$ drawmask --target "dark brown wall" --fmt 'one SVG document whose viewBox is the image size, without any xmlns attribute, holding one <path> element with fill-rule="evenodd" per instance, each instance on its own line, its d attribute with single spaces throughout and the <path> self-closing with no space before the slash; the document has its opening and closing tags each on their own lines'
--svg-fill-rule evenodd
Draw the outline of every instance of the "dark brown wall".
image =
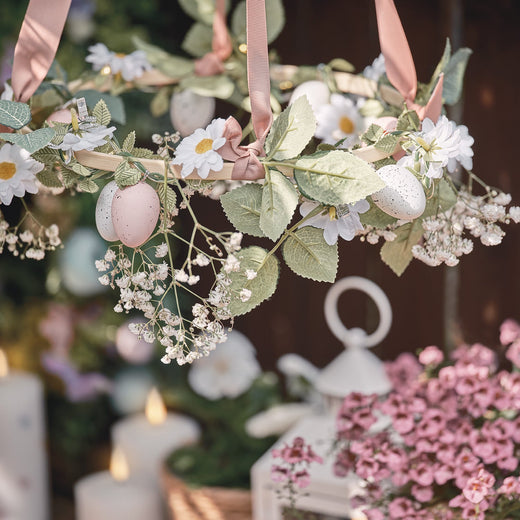
<svg viewBox="0 0 520 520">
<path fill-rule="evenodd" d="M 467 0 L 464 6 L 462 44 L 475 50 L 468 69 L 463 120 L 476 140 L 474 171 L 489 183 L 511 192 L 516 203 L 520 205 L 520 175 L 517 155 L 520 148 L 518 95 L 520 52 L 520 2 L 511 1 Z M 399 280 L 379 259 L 379 247 L 354 242 L 341 242 L 339 277 L 354 275 L 367 276 L 382 286 L 391 300 L 394 311 L 394 324 L 390 334 L 378 351 L 383 358 L 390 358 L 402 351 L 411 351 L 429 344 L 441 344 L 443 340 L 443 297 L 444 269 L 428 267 L 416 261 Z M 285 0 L 288 22 L 282 34 L 275 43 L 283 63 L 316 64 L 339 56 L 348 59 L 360 70 L 379 53 L 373 4 L 370 0 Z M 250 314 L 237 320 L 235 327 L 253 338 L 265 367 L 272 367 L 280 354 L 296 351 L 322 367 L 338 353 L 342 347 L 329 331 L 323 317 L 323 300 L 329 286 L 301 279 L 284 268 L 276 295 Z M 476 243 L 474 253 L 462 259 L 460 266 L 461 280 L 459 310 L 463 337 L 468 341 L 496 342 L 498 325 L 507 317 L 520 318 L 520 226 L 510 226 L 502 245 L 488 248 Z M 452 5 L 449 0 L 395 0 L 415 58 L 419 80 L 427 81 L 441 55 L 450 26 L 449 12 Z M 342 296 L 340 313 L 348 324 L 372 327 L 378 314 L 358 293 Z"/>
</svg>

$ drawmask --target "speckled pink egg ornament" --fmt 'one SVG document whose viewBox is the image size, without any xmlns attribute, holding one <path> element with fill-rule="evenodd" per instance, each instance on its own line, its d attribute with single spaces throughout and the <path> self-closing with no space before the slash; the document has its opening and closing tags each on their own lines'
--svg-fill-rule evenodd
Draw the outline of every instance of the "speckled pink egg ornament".
<svg viewBox="0 0 520 520">
<path fill-rule="evenodd" d="M 112 204 L 112 220 L 115 231 L 117 235 L 123 244 L 129 247 L 137 247 L 145 243 L 152 234 L 156 226 L 160 212 L 160 200 L 155 190 L 145 182 L 143 181 L 135 185 L 116 191 Z"/>
</svg>

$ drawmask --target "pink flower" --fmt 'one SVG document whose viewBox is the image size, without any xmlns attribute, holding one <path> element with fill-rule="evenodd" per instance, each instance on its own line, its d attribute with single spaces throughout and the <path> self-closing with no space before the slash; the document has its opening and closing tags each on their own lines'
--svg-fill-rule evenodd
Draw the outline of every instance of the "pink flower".
<svg viewBox="0 0 520 520">
<path fill-rule="evenodd" d="M 438 347 L 434 346 L 427 346 L 419 355 L 419 362 L 424 365 L 428 365 L 435 366 L 439 365 L 444 359 L 444 355 Z"/>
<path fill-rule="evenodd" d="M 506 353 L 506 358 L 510 360 L 513 364 L 515 367 L 520 368 L 520 340 L 515 340 L 507 350 Z"/>
<path fill-rule="evenodd" d="M 403 497 L 399 497 L 392 500 L 388 507 L 389 514 L 391 519 L 400 520 L 409 515 L 414 515 L 415 511 L 413 507 L 412 501 L 408 499 Z"/>
<path fill-rule="evenodd" d="M 372 508 L 364 510 L 364 514 L 365 514 L 368 520 L 384 520 L 385 518 L 383 514 L 380 510 Z"/>
<path fill-rule="evenodd" d="M 409 474 L 410 478 L 418 484 L 422 486 L 429 486 L 433 483 L 434 479 L 434 470 L 431 464 L 426 462 L 421 462 L 410 469 Z"/>
<path fill-rule="evenodd" d="M 301 489 L 308 487 L 311 481 L 309 472 L 306 469 L 295 472 L 291 477 L 291 480 Z"/>
<path fill-rule="evenodd" d="M 506 345 L 510 344 L 520 337 L 520 324 L 512 319 L 506 319 L 500 327 L 500 342 L 502 345 Z"/>
<path fill-rule="evenodd" d="M 430 486 L 421 486 L 414 484 L 411 489 L 411 492 L 414 498 L 420 502 L 424 503 L 430 501 L 433 497 L 433 488 Z"/>
<path fill-rule="evenodd" d="M 517 494 L 520 493 L 520 485 L 518 479 L 514 477 L 510 476 L 505 478 L 502 484 L 498 490 L 498 494 L 503 494 L 509 496 L 513 494 Z"/>
<path fill-rule="evenodd" d="M 488 472 L 483 469 L 481 469 L 475 478 L 473 477 L 468 480 L 462 491 L 465 498 L 473 504 L 480 504 L 489 493 L 496 479 Z"/>
<path fill-rule="evenodd" d="M 413 429 L 414 425 L 414 418 L 412 414 L 402 407 L 399 411 L 397 411 L 393 417 L 393 425 L 396 431 L 401 434 L 405 434 L 409 432 Z"/>
<path fill-rule="evenodd" d="M 281 483 L 287 481 L 290 475 L 288 468 L 285 468 L 278 465 L 273 465 L 271 469 L 271 479 L 273 482 L 277 482 Z"/>
</svg>

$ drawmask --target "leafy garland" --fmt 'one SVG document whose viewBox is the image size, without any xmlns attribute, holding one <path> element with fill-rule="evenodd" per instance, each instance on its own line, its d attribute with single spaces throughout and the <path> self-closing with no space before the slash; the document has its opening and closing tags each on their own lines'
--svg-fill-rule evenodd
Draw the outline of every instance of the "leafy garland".
<svg viewBox="0 0 520 520">
<path fill-rule="evenodd" d="M 174 159 L 191 144 L 199 155 L 209 141 L 212 169 L 218 172 L 218 151 L 210 148 L 222 135 L 207 137 L 222 126 L 220 119 L 182 140 L 178 133 L 153 137 L 157 151 L 135 147 L 136 133 L 131 131 L 120 145 L 109 125 L 119 110 L 116 94 L 135 87 L 148 89 L 139 77 L 126 82 L 109 68 L 70 84 L 56 79 L 44 84 L 30 106 L 7 100 L 0 100 L 0 123 L 16 131 L 0 134 L 0 139 L 23 149 L 42 166 L 35 176 L 45 189 L 97 193 L 101 184 L 113 179 L 122 194 L 126 188 L 145 184 L 152 187 L 160 203 L 159 224 L 137 246 L 111 245 L 104 258 L 96 263 L 102 282 L 120 293 L 115 312 L 141 311 L 148 322 L 134 326 L 133 331 L 150 342 L 157 340 L 166 348 L 163 362 L 189 363 L 213 350 L 216 344 L 225 340 L 227 322 L 253 309 L 275 292 L 280 270 L 277 250 L 292 271 L 310 280 L 334 282 L 338 264 L 337 234 L 349 240 L 356 235 L 372 244 L 383 238 L 382 259 L 400 276 L 414 256 L 430 265 L 457 264 L 458 257 L 471 251 L 472 243 L 464 234 L 465 230 L 488 246 L 498 244 L 504 233 L 497 224 L 520 220 L 520 208 L 504 209 L 512 197 L 486 185 L 469 170 L 467 183 L 451 175 L 454 163 L 469 163 L 472 139 L 467 131 L 442 117 L 438 122 L 420 121 L 415 111 L 386 102 L 382 87 L 389 88 L 384 74 L 360 110 L 374 120 L 355 145 L 345 148 L 343 139 L 333 144 L 316 144 L 316 114 L 305 96 L 299 97 L 276 117 L 265 143 L 265 157 L 258 157 L 265 171 L 265 180 L 241 185 L 219 197 L 224 211 L 236 231 L 216 232 L 201 222 L 190 204 L 194 192 L 209 196 L 217 181 L 182 179 Z M 235 53 L 226 61 L 223 73 L 208 78 L 193 75 L 193 62 L 139 41 L 137 45 L 155 69 L 140 73 L 144 77 L 169 78 L 181 89 L 225 99 L 243 109 L 248 107 L 242 20 L 243 2 L 232 15 Z M 463 48 L 452 55 L 449 42 L 429 84 L 419 85 L 417 103 L 428 101 L 441 73 L 445 75 L 444 100 L 449 104 L 458 101 L 469 51 Z M 40 226 L 30 242 L 1 219 L 0 226 L 0 249 L 5 243 L 11 252 L 36 258 L 60 244 L 56 229 Z M 335 69 L 352 70 L 347 62 L 337 60 L 318 68 L 293 68 L 278 81 L 274 94 L 282 101 L 284 89 L 319 77 L 333 93 L 338 91 Z M 182 47 L 197 57 L 209 50 L 209 18 L 195 22 Z M 113 172 L 86 165 L 81 149 L 121 158 Z M 394 207 L 396 192 L 408 208 L 409 189 L 418 187 L 424 205 L 411 217 Z M 266 9 L 271 18 L 270 40 L 275 38 L 284 23 L 279 0 Z M 73 92 L 92 99 L 92 91 L 82 87 L 111 88 L 111 94 L 101 94 L 89 115 Z M 241 248 L 243 234 L 265 238 L 274 242 L 270 250 L 255 246 Z M 189 238 L 180 234 L 174 221 L 181 210 L 188 214 L 193 226 Z M 411 178 L 403 190 L 393 191 L 385 174 L 396 171 Z M 70 112 L 71 124 L 42 120 L 53 110 L 65 108 Z M 157 114 L 169 95 L 171 86 L 162 86 L 152 104 Z M 209 290 L 195 290 L 205 267 L 211 282 Z M 182 310 L 181 295 L 187 293 L 197 302 L 188 311 Z M 179 261 L 177 247 L 181 242 L 188 249 L 184 259 Z M 380 118 L 394 117 L 392 128 L 388 129 Z M 160 166 L 155 172 L 145 166 L 150 159 Z M 473 185 L 483 186 L 483 195 L 473 195 Z M 375 151 L 373 165 L 362 158 Z M 190 2 L 183 4 L 190 15 L 193 8 Z M 32 128 L 26 127 L 31 121 L 31 107 L 35 117 Z M 299 203 L 301 218 L 295 217 Z"/>
</svg>

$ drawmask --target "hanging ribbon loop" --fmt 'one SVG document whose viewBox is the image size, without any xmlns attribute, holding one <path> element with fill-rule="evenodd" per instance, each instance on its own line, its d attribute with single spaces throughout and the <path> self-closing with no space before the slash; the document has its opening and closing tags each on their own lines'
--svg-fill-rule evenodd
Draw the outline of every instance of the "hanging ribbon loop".
<svg viewBox="0 0 520 520">
<path fill-rule="evenodd" d="M 48 73 L 55 56 L 70 6 L 72 0 L 30 0 L 15 49 L 12 73 L 12 85 L 15 101 L 27 102 L 34 93 Z"/>
<path fill-rule="evenodd" d="M 378 29 L 381 51 L 384 56 L 386 72 L 389 80 L 404 98 L 408 107 L 416 111 L 421 120 L 427 117 L 437 122 L 442 110 L 442 97 L 443 77 L 442 73 L 426 107 L 414 103 L 417 91 L 417 79 L 415 66 L 408 42 L 403 27 L 393 0 L 375 0 Z"/>
<path fill-rule="evenodd" d="M 195 61 L 195 74 L 199 76 L 211 76 L 224 72 L 224 67 L 223 63 L 231 54 L 233 49 L 231 39 L 226 24 L 225 0 L 216 0 L 215 12 L 213 22 L 212 51 L 203 56 L 202 58 Z"/>
</svg>

